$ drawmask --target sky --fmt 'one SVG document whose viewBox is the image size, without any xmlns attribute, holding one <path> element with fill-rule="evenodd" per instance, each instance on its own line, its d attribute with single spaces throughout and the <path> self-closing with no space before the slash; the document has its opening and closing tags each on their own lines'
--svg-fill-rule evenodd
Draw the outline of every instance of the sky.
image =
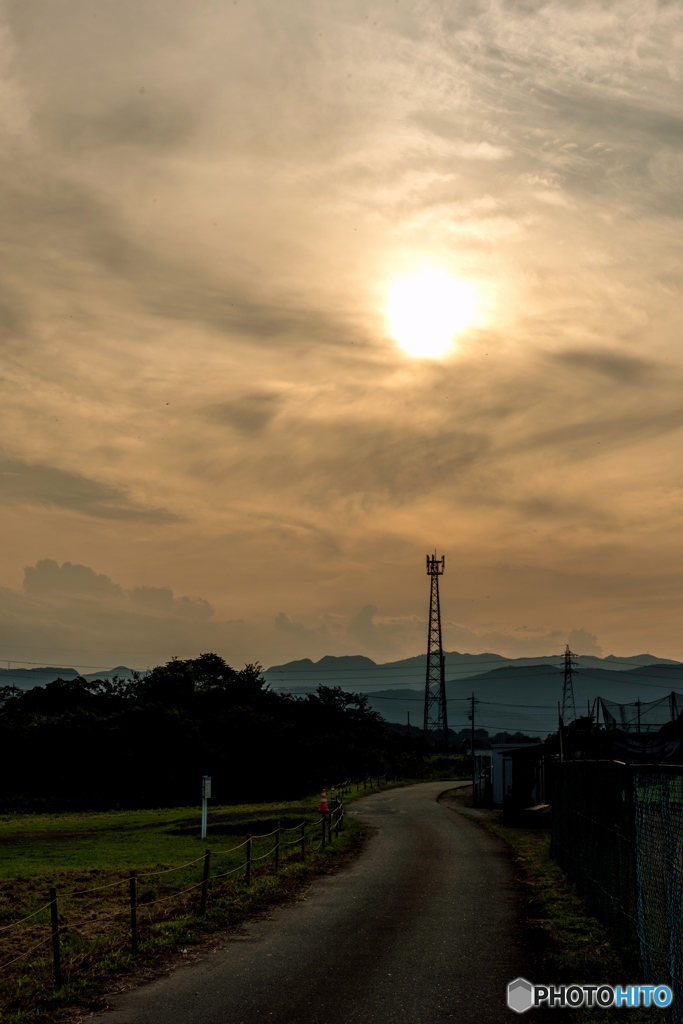
<svg viewBox="0 0 683 1024">
<path fill-rule="evenodd" d="M 0 333 L 0 529 L 0 662 L 139 667 L 213 650 L 235 665 L 357 653 L 385 662 L 425 649 L 429 592 L 425 554 L 446 554 L 441 590 L 445 648 L 516 656 L 558 653 L 571 636 L 578 653 L 653 654 L 683 660 L 680 624 L 683 559 L 682 377 L 683 9 L 676 3 L 473 0 L 204 0 L 1 0 L 0 5 Z M 472 307 L 437 356 L 406 351 L 390 314 L 392 295 L 432 274 L 454 282 L 451 306 L 469 295 Z M 427 298 L 414 313 L 426 343 L 440 304 Z"/>
</svg>

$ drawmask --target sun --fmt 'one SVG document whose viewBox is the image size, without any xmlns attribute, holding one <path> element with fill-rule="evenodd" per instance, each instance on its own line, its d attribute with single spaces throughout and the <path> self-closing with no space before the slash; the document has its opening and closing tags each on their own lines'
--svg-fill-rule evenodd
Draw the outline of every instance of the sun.
<svg viewBox="0 0 683 1024">
<path fill-rule="evenodd" d="M 476 292 L 472 284 L 453 277 L 444 270 L 433 268 L 394 281 L 390 288 L 387 307 L 387 324 L 389 332 L 403 350 L 415 358 L 440 358 L 451 350 L 455 335 L 475 322 L 477 310 Z"/>
</svg>

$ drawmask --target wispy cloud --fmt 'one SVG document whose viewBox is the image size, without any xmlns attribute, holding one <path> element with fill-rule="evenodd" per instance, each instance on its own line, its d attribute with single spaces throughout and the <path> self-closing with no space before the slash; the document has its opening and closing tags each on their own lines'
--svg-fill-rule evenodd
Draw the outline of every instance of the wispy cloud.
<svg viewBox="0 0 683 1024">
<path fill-rule="evenodd" d="M 514 636 L 507 606 L 527 610 L 544 636 L 582 626 L 606 644 L 632 641 L 634 621 L 662 636 L 662 654 L 681 655 L 674 614 L 650 610 L 653 594 L 671 594 L 671 572 L 682 556 L 677 521 L 680 505 L 681 180 L 683 140 L 680 94 L 683 16 L 673 4 L 469 1 L 457 10 L 441 0 L 320 5 L 314 0 L 199 5 L 172 0 L 160 11 L 128 0 L 8 0 L 0 16 L 0 195 L 0 324 L 3 451 L 0 480 L 6 526 L 17 538 L 16 553 L 3 556 L 7 579 L 16 579 L 25 559 L 120 566 L 121 578 L 157 580 L 159 591 L 127 589 L 127 614 L 161 615 L 169 592 L 207 594 L 218 622 L 261 622 L 275 661 L 301 643 L 400 644 L 424 597 L 408 568 L 436 543 L 473 564 L 465 586 L 477 592 L 476 561 L 498 603 L 473 598 L 459 627 L 477 636 Z M 478 287 L 482 317 L 443 362 L 424 364 L 400 353 L 387 333 L 384 306 L 392 278 L 434 262 Z M 581 586 L 613 602 L 624 573 L 608 544 L 631 554 L 637 579 L 623 615 L 595 601 L 586 620 Z M 567 559 L 575 567 L 568 577 L 552 575 Z M 505 551 L 516 578 L 498 569 Z"/>
<path fill-rule="evenodd" d="M 0 498 L 6 503 L 52 506 L 70 510 L 98 518 L 126 521 L 145 521 L 157 524 L 175 522 L 180 517 L 164 508 L 145 508 L 134 504 L 122 490 L 75 473 L 43 465 L 33 465 L 10 459 L 1 459 L 0 464 Z"/>
</svg>

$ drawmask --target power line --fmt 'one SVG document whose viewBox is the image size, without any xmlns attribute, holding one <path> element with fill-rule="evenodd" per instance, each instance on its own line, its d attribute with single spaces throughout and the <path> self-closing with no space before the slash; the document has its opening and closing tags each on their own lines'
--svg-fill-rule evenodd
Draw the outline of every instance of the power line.
<svg viewBox="0 0 683 1024">
<path fill-rule="evenodd" d="M 565 654 L 558 654 L 525 659 L 509 659 L 502 657 L 490 660 L 472 662 L 472 667 L 487 664 L 492 664 L 507 668 L 530 668 L 543 667 L 552 659 L 557 659 L 560 664 L 547 666 L 561 669 Z M 306 669 L 281 667 L 276 666 L 263 670 L 269 673 L 291 674 L 333 673 L 338 672 L 349 673 L 358 671 L 352 668 L 335 667 Z M 652 664 L 642 666 L 629 660 L 611 658 L 609 662 L 604 665 L 590 666 L 595 669 L 609 671 L 609 665 L 618 664 L 625 665 L 632 669 L 660 667 L 663 669 L 683 667 L 683 662 L 656 662 Z M 394 666 L 390 663 L 375 663 L 377 671 L 396 672 L 419 672 L 424 665 L 406 666 Z M 583 658 L 595 656 L 589 656 L 574 655 L 579 662 Z M 519 661 L 525 661 L 534 662 L 526 665 L 515 664 Z M 443 656 L 448 660 L 448 651 Z M 461 666 L 453 665 L 450 670 Z M 461 663 L 463 668 L 471 667 Z"/>
<path fill-rule="evenodd" d="M 77 668 L 73 664 L 69 665 L 63 665 L 43 666 L 43 663 L 24 662 L 20 662 L 21 665 L 31 665 L 42 666 L 42 670 L 39 668 L 23 669 L 19 668 L 13 669 L 0 669 L 3 674 L 23 672 L 22 671 L 30 672 L 32 676 L 39 675 L 50 675 L 54 669 L 59 669 L 70 670 L 76 672 Z M 113 670 L 105 666 L 96 666 L 80 665 L 80 668 L 103 672 L 108 672 Z M 127 666 L 119 666 L 122 668 L 127 668 Z M 8 659 L 14 661 L 17 659 Z M 129 671 L 135 671 L 130 668 Z"/>
</svg>

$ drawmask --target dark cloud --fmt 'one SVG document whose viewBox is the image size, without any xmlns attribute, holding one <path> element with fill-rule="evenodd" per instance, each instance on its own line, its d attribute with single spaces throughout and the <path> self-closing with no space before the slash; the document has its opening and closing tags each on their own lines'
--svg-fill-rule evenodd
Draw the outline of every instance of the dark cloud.
<svg viewBox="0 0 683 1024">
<path fill-rule="evenodd" d="M 622 414 L 600 415 L 588 415 L 581 421 L 568 422 L 556 428 L 539 432 L 499 449 L 499 454 L 536 450 L 542 450 L 555 453 L 556 457 L 582 459 L 603 454 L 611 449 L 622 449 L 674 433 L 683 427 L 683 409 L 654 409 L 650 408 Z"/>
<path fill-rule="evenodd" d="M 675 110 L 668 111 L 661 106 L 631 97 L 620 97 L 597 87 L 589 90 L 578 87 L 562 90 L 538 86 L 535 91 L 538 98 L 558 121 L 577 126 L 583 134 L 590 129 L 599 131 L 602 141 L 608 141 L 631 136 L 643 136 L 650 140 L 669 145 L 683 145 L 683 116 Z"/>
<path fill-rule="evenodd" d="M 244 396 L 236 400 L 219 403 L 209 408 L 206 412 L 207 418 L 214 422 L 223 423 L 247 434 L 258 434 L 271 422 L 276 415 L 281 405 L 280 397 L 272 394 L 255 392 Z"/>
<path fill-rule="evenodd" d="M 42 505 L 72 510 L 91 517 L 132 522 L 147 522 L 161 525 L 178 521 L 179 517 L 168 510 L 161 508 L 146 508 L 131 501 L 125 492 L 114 486 L 102 483 L 74 472 L 63 470 L 48 466 L 4 458 L 0 460 L 0 494 L 6 503 Z"/>
<path fill-rule="evenodd" d="M 33 566 L 26 567 L 24 571 L 24 591 L 28 594 L 36 596 L 50 596 L 71 594 L 118 599 L 123 598 L 123 590 L 118 584 L 114 584 L 107 575 L 95 573 L 90 567 L 65 561 L 60 567 L 56 561 L 49 559 L 42 559 Z"/>
<path fill-rule="evenodd" d="M 24 335 L 28 322 L 27 312 L 17 292 L 7 281 L 4 285 L 0 282 L 0 287 L 5 294 L 0 301 L 0 340 L 18 338 Z"/>
<path fill-rule="evenodd" d="M 136 90 L 134 95 L 115 103 L 103 110 L 90 112 L 67 112 L 59 119 L 49 116 L 39 122 L 41 129 L 69 152 L 115 146 L 132 146 L 156 150 L 176 147 L 190 139 L 194 129 L 195 119 L 187 108 L 180 103 L 165 97 L 158 97 Z"/>
<path fill-rule="evenodd" d="M 570 349 L 551 354 L 551 358 L 579 372 L 587 371 L 594 374 L 599 374 L 619 384 L 646 386 L 652 384 L 659 375 L 661 368 L 656 362 L 637 356 L 629 355 L 607 350 Z"/>
</svg>

